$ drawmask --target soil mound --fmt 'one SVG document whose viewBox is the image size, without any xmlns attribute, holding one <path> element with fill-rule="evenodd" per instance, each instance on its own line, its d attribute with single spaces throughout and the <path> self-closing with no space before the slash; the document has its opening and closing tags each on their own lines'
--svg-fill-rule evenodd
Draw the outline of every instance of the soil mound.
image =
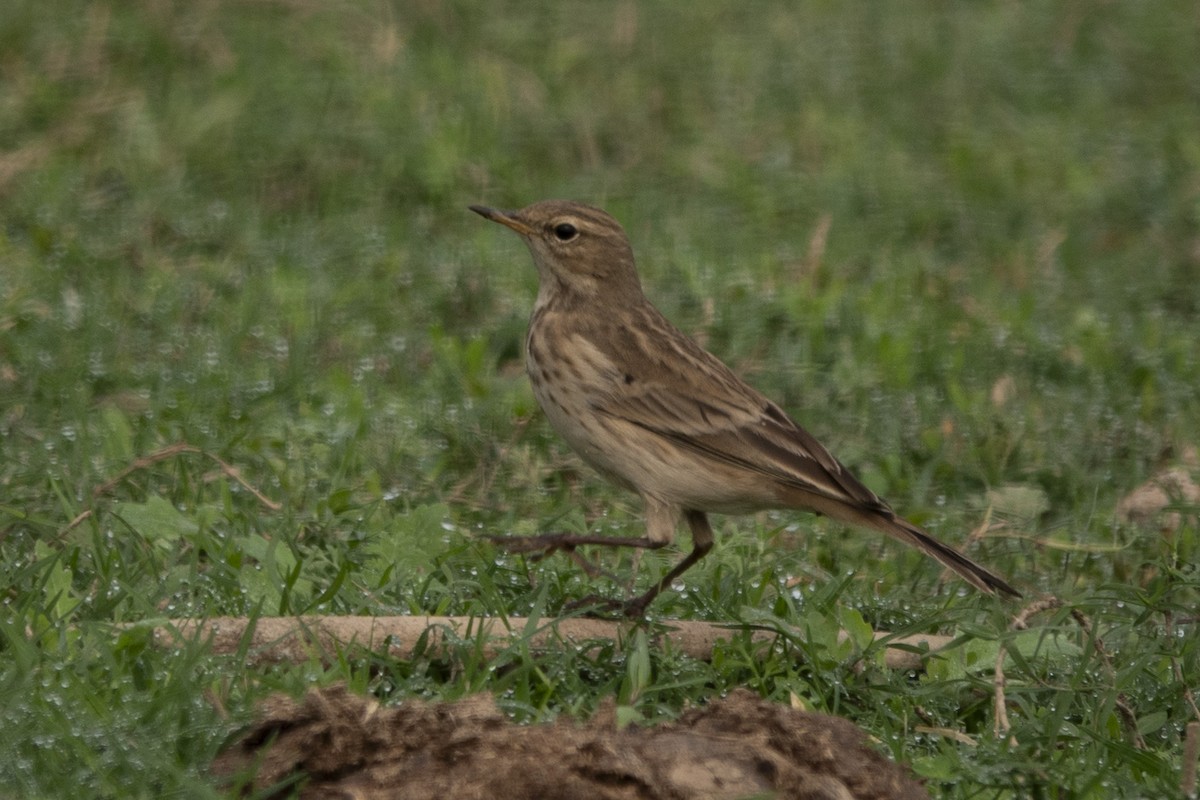
<svg viewBox="0 0 1200 800">
<path fill-rule="evenodd" d="M 260 793 L 279 785 L 278 793 L 255 796 L 291 797 L 299 785 L 300 798 L 342 798 L 358 800 L 443 800 L 447 798 L 561 798 L 565 800 L 676 800 L 766 797 L 842 800 L 877 798 L 929 798 L 907 769 L 897 766 L 868 746 L 865 734 L 848 721 L 774 705 L 745 690 L 687 712 L 675 723 L 617 729 L 612 711 L 602 712 L 588 722 L 564 721 L 531 726 L 513 725 L 487 694 L 445 703 L 408 702 L 392 709 L 338 687 L 312 691 L 300 701 L 280 694 L 263 703 L 261 721 L 218 757 L 213 770 L 222 776 L 253 776 L 245 788 Z"/>
</svg>

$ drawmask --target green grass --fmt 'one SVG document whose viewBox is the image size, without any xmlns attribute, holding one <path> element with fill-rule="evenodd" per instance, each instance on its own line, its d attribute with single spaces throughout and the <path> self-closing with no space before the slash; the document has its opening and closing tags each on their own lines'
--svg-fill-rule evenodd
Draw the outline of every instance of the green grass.
<svg viewBox="0 0 1200 800">
<path fill-rule="evenodd" d="M 1200 93 L 1195 80 L 1199 36 L 1192 4 L 943 4 L 709 3 L 688 12 L 659 4 L 473 3 L 81 3 L 12 0 L 0 12 L 0 475 L 0 794 L 18 797 L 220 797 L 204 766 L 266 693 L 346 680 L 391 702 L 490 691 L 521 721 L 586 714 L 613 696 L 630 717 L 654 722 L 737 685 L 853 719 L 948 797 L 1158 797 L 1178 794 L 1182 727 L 1195 715 L 1184 690 L 1200 686 L 1200 536 L 1194 516 L 1171 536 L 1119 525 L 1113 509 L 1126 492 L 1200 444 Z M 739 637 L 703 664 L 638 640 L 535 657 L 520 645 L 489 664 L 467 640 L 453 654 L 402 662 L 356 653 L 335 664 L 251 669 L 198 643 L 175 651 L 151 647 L 145 626 L 117 633 L 112 624 L 220 614 L 556 614 L 569 599 L 626 588 L 587 579 L 565 558 L 527 565 L 475 536 L 563 529 L 639 532 L 637 503 L 593 478 L 546 427 L 521 372 L 520 344 L 537 279 L 519 242 L 465 210 L 470 202 L 514 206 L 557 195 L 603 204 L 628 227 L 650 295 L 675 320 L 786 407 L 907 516 L 960 543 L 990 508 L 1008 527 L 970 550 L 1033 596 L 1052 592 L 1067 605 L 1033 620 L 1034 636 L 1006 632 L 1013 606 L 937 587 L 938 566 L 870 535 L 790 513 L 720 520 L 718 548 L 653 615 L 808 629 L 763 652 Z M 918 676 L 888 672 L 829 633 L 862 620 L 882 630 L 961 633 L 960 658 Z M 991 737 L 990 670 L 998 642 L 1007 642 L 1012 742 Z M 280 508 L 267 506 L 205 454 L 183 453 L 121 472 L 179 441 L 221 458 Z M 645 556 L 635 580 L 645 587 L 677 553 Z M 961 730 L 978 746 L 915 730 L 919 726 Z M 1118 700 L 1132 711 L 1143 746 L 1123 727 Z M 633 578 L 627 553 L 604 563 Z"/>
</svg>

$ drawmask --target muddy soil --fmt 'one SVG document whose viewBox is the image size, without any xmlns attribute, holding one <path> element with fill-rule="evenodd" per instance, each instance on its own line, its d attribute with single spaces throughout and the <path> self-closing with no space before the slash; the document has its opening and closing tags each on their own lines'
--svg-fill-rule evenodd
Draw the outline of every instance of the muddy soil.
<svg viewBox="0 0 1200 800">
<path fill-rule="evenodd" d="M 532 726 L 513 725 L 486 694 L 451 703 L 407 702 L 397 707 L 386 707 L 338 687 L 312 692 L 300 700 L 278 695 L 264 702 L 260 722 L 218 757 L 213 769 L 218 775 L 250 777 L 244 788 L 261 796 L 315 798 L 414 800 L 457 798 L 562 798 L 566 800 L 677 800 L 764 797 L 848 800 L 855 798 L 929 798 L 911 774 L 870 747 L 863 732 L 847 721 L 772 704 L 745 690 L 684 713 L 676 723 L 618 729 L 611 709 L 584 723 L 568 720 Z M 278 793 L 263 792 L 282 783 Z"/>
</svg>

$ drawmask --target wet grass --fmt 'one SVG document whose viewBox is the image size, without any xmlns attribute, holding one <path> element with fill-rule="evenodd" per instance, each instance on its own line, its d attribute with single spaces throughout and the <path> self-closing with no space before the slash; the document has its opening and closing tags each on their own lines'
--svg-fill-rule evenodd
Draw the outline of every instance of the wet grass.
<svg viewBox="0 0 1200 800">
<path fill-rule="evenodd" d="M 12 2 L 0 14 L 0 687 L 0 793 L 16 796 L 217 796 L 203 769 L 266 692 L 342 680 L 392 701 L 491 691 L 521 720 L 586 713 L 613 697 L 630 719 L 658 720 L 734 686 L 852 718 L 948 797 L 1170 796 L 1178 791 L 1182 735 L 1200 679 L 1196 507 L 1170 535 L 1121 523 L 1117 502 L 1165 465 L 1194 461 L 1200 420 L 1200 133 L 1195 9 L 1114 5 L 1095 15 L 1070 4 L 906 4 L 857 9 L 712 3 L 689 11 L 632 4 L 386 4 L 91 4 Z M 156 650 L 143 627 L 116 633 L 112 624 L 223 614 L 371 613 L 554 614 L 573 597 L 628 588 L 586 578 L 566 559 L 531 564 L 499 553 L 476 534 L 564 529 L 638 532 L 637 503 L 594 479 L 545 426 L 521 373 L 520 343 L 537 281 L 521 245 L 465 210 L 469 202 L 514 206 L 557 195 L 603 204 L 627 225 L 650 293 L 667 314 L 790 410 L 902 512 L 957 543 L 987 519 L 1003 525 L 969 542 L 970 552 L 1034 597 L 1053 593 L 1065 606 L 1031 619 L 1036 636 L 1007 631 L 1014 607 L 938 585 L 938 566 L 877 538 L 797 514 L 720 520 L 718 548 L 653 615 L 801 627 L 809 636 L 762 651 L 739 638 L 703 664 L 638 640 L 536 659 L 520 648 L 490 663 L 467 641 L 456 657 L 396 662 L 363 654 L 329 665 L 254 670 L 202 646 Z M 888 672 L 831 634 L 864 622 L 885 631 L 961 633 L 960 656 L 918 676 Z M 991 663 L 1005 642 L 1012 740 L 992 736 Z M 677 553 L 604 562 L 641 588 Z"/>
</svg>

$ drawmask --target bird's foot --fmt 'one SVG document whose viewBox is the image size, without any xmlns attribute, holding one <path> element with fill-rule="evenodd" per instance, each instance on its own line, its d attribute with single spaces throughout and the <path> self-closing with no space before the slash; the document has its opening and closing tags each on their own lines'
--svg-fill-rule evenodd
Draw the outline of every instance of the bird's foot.
<svg viewBox="0 0 1200 800">
<path fill-rule="evenodd" d="M 577 546 L 575 542 L 570 541 L 570 536 L 566 534 L 541 534 L 530 536 L 493 535 L 486 535 L 485 538 L 512 553 L 535 553 L 538 559 L 543 558 L 560 549 L 570 550 Z"/>
<path fill-rule="evenodd" d="M 645 549 L 658 549 L 666 543 L 645 538 L 627 538 L 559 533 L 549 533 L 529 536 L 514 536 L 490 535 L 484 537 L 509 552 L 521 554 L 531 554 L 531 560 L 538 561 L 560 551 L 572 559 L 592 578 L 603 576 L 619 585 L 623 583 L 622 579 L 579 554 L 575 549 L 582 545 L 630 547 Z M 586 609 L 586 616 L 601 616 L 618 612 L 631 620 L 643 617 L 648 607 L 662 589 L 661 584 L 644 594 L 624 601 L 592 595 L 569 603 L 563 609 L 568 612 Z M 682 571 L 678 569 L 670 578 Z"/>
<path fill-rule="evenodd" d="M 537 562 L 559 551 L 564 553 L 582 568 L 589 577 L 594 578 L 602 576 L 619 583 L 619 578 L 578 553 L 575 548 L 582 544 L 594 544 L 593 539 L 566 534 L 541 534 L 532 536 L 510 536 L 490 535 L 486 538 L 509 552 L 519 554 L 532 553 L 531 560 Z"/>
<path fill-rule="evenodd" d="M 630 619 L 640 619 L 644 617 L 651 598 L 641 596 L 628 600 L 621 600 L 593 595 L 588 596 L 572 601 L 564 605 L 564 611 L 569 612 L 582 611 L 584 616 L 596 618 L 611 619 L 617 619 L 622 617 Z"/>
<path fill-rule="evenodd" d="M 650 603 L 658 593 L 653 592 L 625 601 L 622 605 L 622 610 L 625 616 L 631 619 L 639 619 L 643 618 Z"/>
<path fill-rule="evenodd" d="M 623 610 L 623 602 L 612 598 L 608 598 L 593 594 L 567 603 L 563 606 L 563 610 L 568 613 L 580 611 L 584 612 L 584 616 L 594 617 L 598 616 L 608 618 L 615 612 Z"/>
</svg>

